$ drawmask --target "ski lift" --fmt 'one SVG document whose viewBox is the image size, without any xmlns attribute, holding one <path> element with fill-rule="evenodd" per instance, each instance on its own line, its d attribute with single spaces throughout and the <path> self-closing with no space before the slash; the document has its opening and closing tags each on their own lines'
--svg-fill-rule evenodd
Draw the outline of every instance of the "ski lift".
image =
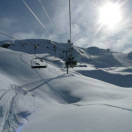
<svg viewBox="0 0 132 132">
<path fill-rule="evenodd" d="M 32 69 L 36 69 L 39 68 L 39 69 L 43 68 L 47 68 L 47 65 L 43 58 L 36 57 L 35 59 L 34 57 L 31 61 L 31 65 Z"/>
<path fill-rule="evenodd" d="M 72 40 L 72 30 L 71 17 L 71 0 L 69 0 L 69 31 L 70 31 L 69 33 L 70 37 L 69 35 L 70 39 L 69 38 L 67 45 L 68 43 L 66 53 L 65 65 L 67 69 L 67 73 L 68 75 L 68 71 L 69 67 L 73 67 L 72 68 L 76 66 L 77 65 L 77 61 L 75 59 L 73 55 L 73 44 L 71 38 Z"/>
<path fill-rule="evenodd" d="M 45 58 L 37 57 L 36 55 L 36 51 L 38 47 L 38 45 L 34 45 L 34 49 L 35 59 L 34 57 L 31 61 L 31 68 L 34 69 L 38 69 L 36 68 L 40 69 L 43 68 L 47 68 L 47 64 L 45 60 L 43 59 Z"/>
</svg>

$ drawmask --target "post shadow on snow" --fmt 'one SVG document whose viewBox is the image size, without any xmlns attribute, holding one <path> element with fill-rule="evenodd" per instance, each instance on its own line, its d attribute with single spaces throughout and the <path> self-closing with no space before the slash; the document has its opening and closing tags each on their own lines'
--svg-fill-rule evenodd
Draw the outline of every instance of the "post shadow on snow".
<svg viewBox="0 0 132 132">
<path fill-rule="evenodd" d="M 83 105 L 79 104 L 75 104 L 73 105 L 81 107 L 86 106 L 84 107 L 89 106 L 96 106 L 97 105 L 110 107 L 117 108 L 118 109 L 127 111 L 132 112 L 132 109 L 119 106 L 108 104 L 102 104 L 98 103 L 96 104 L 91 104 Z"/>
<path fill-rule="evenodd" d="M 128 108 L 126 108 L 118 106 L 107 104 L 101 104 L 109 107 L 117 108 L 122 110 L 126 110 L 127 111 L 132 112 L 132 109 Z"/>
<path fill-rule="evenodd" d="M 105 82 L 107 82 L 118 86 L 123 87 L 129 88 L 132 87 L 132 74 L 125 75 L 117 74 L 114 73 L 114 74 L 106 72 L 102 70 L 91 70 L 83 71 L 79 70 L 81 71 L 77 71 L 83 75 L 85 75 L 85 76 L 93 78 L 104 81 Z"/>
<path fill-rule="evenodd" d="M 45 84 L 49 86 L 49 88 L 53 93 L 54 95 L 58 97 L 58 98 L 63 100 L 65 102 L 69 104 L 76 103 L 80 101 L 81 99 L 81 98 L 73 96 L 69 90 L 60 89 L 56 89 L 51 85 L 48 83 L 51 81 L 57 79 L 69 77 L 69 75 L 61 74 L 63 75 L 58 76 L 54 78 L 51 78 L 46 80 L 42 80 L 36 81 L 37 85 L 34 87 L 29 89 L 29 91 L 27 88 L 26 92 L 34 92 L 32 91 L 36 90 L 42 86 L 46 85 Z M 22 86 L 18 88 L 23 88 L 27 86 L 30 87 L 28 86 L 34 84 L 35 86 L 35 82 L 31 82 L 27 84 L 25 84 Z M 71 76 L 73 76 L 72 74 Z"/>
</svg>

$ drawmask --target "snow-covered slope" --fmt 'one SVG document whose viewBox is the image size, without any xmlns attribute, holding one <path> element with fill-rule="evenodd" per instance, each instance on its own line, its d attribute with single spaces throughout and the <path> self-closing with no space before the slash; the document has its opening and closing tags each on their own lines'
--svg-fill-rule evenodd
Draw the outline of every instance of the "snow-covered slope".
<svg viewBox="0 0 132 132">
<path fill-rule="evenodd" d="M 11 49 L 12 49 L 16 51 L 20 51 L 25 52 L 30 54 L 34 54 L 34 45 L 37 45 L 37 48 L 36 53 L 40 54 L 43 53 L 47 53 L 47 54 L 52 56 L 56 56 L 64 60 L 66 56 L 67 44 L 65 43 L 57 43 L 49 40 L 37 39 L 29 39 L 27 40 L 18 40 L 11 44 L 12 45 L 8 48 Z M 96 47 L 87 48 L 87 49 L 82 48 L 74 46 L 73 50 L 73 54 L 75 58 L 78 62 L 84 63 L 88 63 L 96 66 L 97 67 L 106 67 L 121 66 L 122 64 L 114 57 L 113 52 L 107 49 L 100 49 Z M 9 43 L 10 42 L 6 42 L 5 44 Z"/>
<path fill-rule="evenodd" d="M 51 42 L 46 40 L 39 44 L 38 55 L 46 59 L 48 67 L 45 69 L 31 69 L 31 61 L 34 56 L 33 53 L 33 49 L 34 39 L 32 43 L 23 45 L 23 42 L 18 42 L 10 47 L 9 49 L 0 48 L 0 81 L 1 85 L 0 90 L 0 132 L 15 132 L 13 131 L 22 132 L 30 132 L 28 131 L 37 132 L 44 132 L 42 131 L 50 132 L 54 131 L 55 132 L 75 132 L 86 132 L 90 131 L 97 132 L 131 132 L 132 130 L 131 122 L 132 118 L 131 111 L 132 113 L 132 103 L 131 105 L 132 96 L 131 81 L 124 77 L 132 74 L 126 70 L 128 69 L 127 67 L 120 67 L 127 62 L 120 61 L 118 66 L 114 67 L 107 65 L 107 68 L 100 68 L 98 70 L 94 62 L 99 62 L 103 66 L 104 64 L 103 59 L 108 57 L 113 56 L 111 63 L 117 58 L 121 58 L 120 56 L 116 56 L 114 59 L 115 53 L 109 53 L 105 52 L 104 54 L 92 55 L 82 48 L 74 47 L 74 53 L 79 61 L 80 65 L 83 64 L 87 65 L 87 67 L 77 67 L 74 69 L 70 69 L 70 74 L 67 75 L 64 67 L 64 63 L 62 59 L 62 52 L 65 48 L 66 44 L 60 44 Z M 53 49 L 53 44 L 57 44 L 57 49 L 56 57 Z M 120 77 L 124 78 L 124 85 L 120 85 Z M 114 74 L 119 75 L 112 79 Z M 41 40 L 36 40 L 37 43 Z M 127 88 L 129 83 L 129 89 Z M 109 60 L 109 58 L 104 60 Z M 100 57 L 102 60 L 101 62 Z"/>
</svg>

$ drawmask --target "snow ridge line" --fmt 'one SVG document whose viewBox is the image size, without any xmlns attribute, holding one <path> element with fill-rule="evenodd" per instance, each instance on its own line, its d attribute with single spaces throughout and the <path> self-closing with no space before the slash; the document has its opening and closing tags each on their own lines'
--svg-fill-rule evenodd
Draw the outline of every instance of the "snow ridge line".
<svg viewBox="0 0 132 132">
<path fill-rule="evenodd" d="M 84 105 L 76 104 L 72 104 L 76 106 L 83 107 L 89 106 L 92 105 L 90 106 L 99 105 L 110 107 L 111 107 L 123 110 L 127 111 L 132 112 L 132 109 L 119 106 L 108 104 L 88 104 Z"/>
</svg>

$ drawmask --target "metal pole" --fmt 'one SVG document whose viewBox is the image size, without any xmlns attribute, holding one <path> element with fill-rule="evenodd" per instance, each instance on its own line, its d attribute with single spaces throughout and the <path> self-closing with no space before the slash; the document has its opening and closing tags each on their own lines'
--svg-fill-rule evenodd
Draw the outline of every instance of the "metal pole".
<svg viewBox="0 0 132 132">
<path fill-rule="evenodd" d="M 71 29 L 71 0 L 69 0 L 69 19 L 70 31 L 69 29 L 70 33 L 70 44 L 71 42 L 71 37 L 72 39 L 71 32 L 72 32 Z"/>
<path fill-rule="evenodd" d="M 71 0 L 69 0 L 69 36 L 68 45 L 66 53 L 66 60 L 65 64 L 67 69 L 67 73 L 68 75 L 69 67 L 69 53 L 67 53 L 71 50 L 69 48 L 71 48 L 71 40 L 72 36 L 71 38 L 71 31 L 72 33 L 71 28 Z M 69 47 L 69 46 L 70 46 L 70 47 Z"/>
<path fill-rule="evenodd" d="M 67 65 L 67 75 L 69 71 L 69 65 Z"/>
</svg>

